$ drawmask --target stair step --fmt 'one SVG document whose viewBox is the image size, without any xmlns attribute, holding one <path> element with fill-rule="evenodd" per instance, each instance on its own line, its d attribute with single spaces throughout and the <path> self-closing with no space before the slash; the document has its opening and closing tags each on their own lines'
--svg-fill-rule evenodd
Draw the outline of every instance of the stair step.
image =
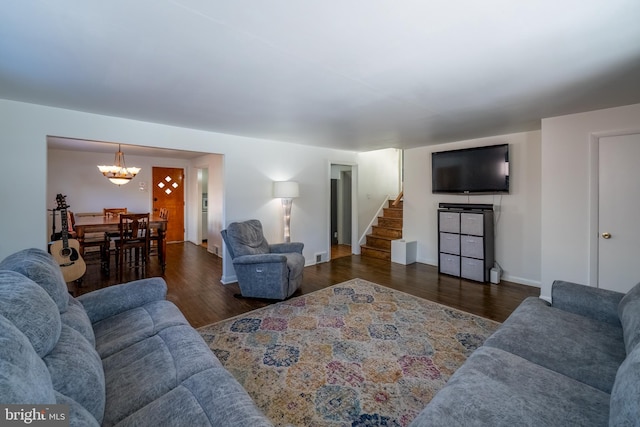
<svg viewBox="0 0 640 427">
<path fill-rule="evenodd" d="M 375 236 L 387 237 L 393 239 L 393 240 L 402 238 L 402 229 L 400 228 L 398 229 L 394 228 L 382 227 L 374 225 L 372 228 L 372 235 Z"/>
<path fill-rule="evenodd" d="M 403 225 L 403 219 L 401 218 L 392 218 L 378 217 L 378 226 L 383 227 L 399 229 L 402 229 Z"/>
<path fill-rule="evenodd" d="M 393 204 L 394 200 L 389 200 L 387 205 L 388 207 L 383 208 L 383 215 L 378 217 L 377 224 L 372 226 L 372 233 L 366 236 L 366 244 L 361 246 L 361 255 L 367 257 L 376 258 L 391 261 L 391 240 L 402 239 L 403 217 L 403 201 L 401 200 L 394 206 Z"/>
<path fill-rule="evenodd" d="M 383 208 L 383 216 L 386 218 L 403 218 L 403 209 L 401 208 Z"/>
<path fill-rule="evenodd" d="M 391 240 L 389 237 L 375 236 L 370 234 L 366 236 L 366 246 L 369 247 L 378 249 L 391 250 Z"/>
<path fill-rule="evenodd" d="M 377 248 L 372 248 L 362 244 L 361 249 L 361 256 L 366 256 L 386 260 L 391 260 L 391 251 Z"/>
</svg>

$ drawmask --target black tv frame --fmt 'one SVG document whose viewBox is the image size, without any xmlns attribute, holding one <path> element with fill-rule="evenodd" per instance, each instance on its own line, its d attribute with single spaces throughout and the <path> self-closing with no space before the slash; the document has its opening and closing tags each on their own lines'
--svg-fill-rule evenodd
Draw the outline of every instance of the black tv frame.
<svg viewBox="0 0 640 427">
<path fill-rule="evenodd" d="M 499 144 L 446 151 L 432 152 L 431 166 L 432 168 L 432 194 L 460 194 L 464 195 L 483 194 L 508 194 L 510 191 L 509 175 L 511 174 L 509 160 L 509 144 Z M 505 157 L 505 161 L 508 165 L 506 175 L 501 175 L 504 179 L 504 184 L 498 185 L 491 185 L 487 170 L 483 171 L 482 164 L 476 164 L 474 165 L 472 161 L 474 157 L 480 160 L 488 153 L 495 151 L 501 152 Z M 440 185 L 436 185 L 439 181 L 441 185 L 444 177 L 436 175 L 445 169 L 441 166 L 437 167 L 436 162 L 441 162 L 447 156 L 450 163 L 453 159 L 452 167 L 458 167 L 458 184 L 446 186 Z M 462 178 L 460 168 L 476 167 L 471 172 L 465 171 L 464 174 L 485 174 L 486 185 L 472 186 L 467 183 L 470 179 L 469 177 Z M 494 182 L 497 180 L 493 177 Z"/>
</svg>

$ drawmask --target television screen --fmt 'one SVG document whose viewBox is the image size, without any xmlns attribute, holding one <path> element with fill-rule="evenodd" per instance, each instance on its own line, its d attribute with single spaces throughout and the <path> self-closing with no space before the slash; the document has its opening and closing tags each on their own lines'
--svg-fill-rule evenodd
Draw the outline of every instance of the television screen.
<svg viewBox="0 0 640 427">
<path fill-rule="evenodd" d="M 497 145 L 432 153 L 432 193 L 470 194 L 477 193 L 509 193 L 509 148 L 508 144 Z"/>
</svg>

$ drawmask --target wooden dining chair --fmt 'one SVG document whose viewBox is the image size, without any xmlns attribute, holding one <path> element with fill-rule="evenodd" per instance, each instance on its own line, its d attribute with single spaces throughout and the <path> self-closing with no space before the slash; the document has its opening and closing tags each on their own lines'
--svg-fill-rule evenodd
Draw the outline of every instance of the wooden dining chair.
<svg viewBox="0 0 640 427">
<path fill-rule="evenodd" d="M 128 213 L 127 208 L 103 208 L 103 215 L 107 217 L 113 217 L 117 216 L 121 214 L 126 214 Z"/>
<path fill-rule="evenodd" d="M 160 250 L 159 247 L 159 232 L 155 229 L 151 229 L 149 247 L 149 255 L 159 255 Z M 159 217 L 168 221 L 168 209 L 163 207 L 159 211 Z"/>
<path fill-rule="evenodd" d="M 125 265 L 136 268 L 136 273 L 140 267 L 145 274 L 148 257 L 149 239 L 150 235 L 149 222 L 150 216 L 148 212 L 144 214 L 120 214 L 119 231 L 118 237 L 111 238 L 115 245 L 116 259 L 116 263 L 118 271 L 118 278 L 121 279 L 123 275 Z"/>
<path fill-rule="evenodd" d="M 107 259 L 108 242 L 103 238 L 102 233 L 89 233 L 85 235 L 81 244 L 83 256 L 86 263 L 91 251 L 87 251 L 88 248 L 98 248 L 100 259 L 101 269 L 105 270 L 109 270 L 108 257 Z M 69 237 L 76 239 L 75 222 L 75 216 L 74 212 L 67 210 L 69 229 Z"/>
<path fill-rule="evenodd" d="M 103 208 L 103 215 L 104 217 L 113 218 L 117 217 L 122 214 L 127 214 L 128 212 L 127 208 L 123 208 Z M 110 238 L 116 238 L 118 237 L 118 233 L 116 232 L 107 232 L 107 240 Z"/>
</svg>

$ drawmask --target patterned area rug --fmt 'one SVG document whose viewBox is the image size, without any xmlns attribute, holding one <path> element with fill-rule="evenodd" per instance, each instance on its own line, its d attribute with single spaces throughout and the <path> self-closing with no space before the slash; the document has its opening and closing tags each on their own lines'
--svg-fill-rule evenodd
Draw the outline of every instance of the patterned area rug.
<svg viewBox="0 0 640 427">
<path fill-rule="evenodd" d="M 199 332 L 222 363 L 241 383 L 264 413 L 278 426 L 407 426 L 469 356 L 498 327 L 499 323 L 400 292 L 360 279 L 355 279 L 337 285 L 253 311 L 244 315 L 200 328 Z"/>
</svg>

